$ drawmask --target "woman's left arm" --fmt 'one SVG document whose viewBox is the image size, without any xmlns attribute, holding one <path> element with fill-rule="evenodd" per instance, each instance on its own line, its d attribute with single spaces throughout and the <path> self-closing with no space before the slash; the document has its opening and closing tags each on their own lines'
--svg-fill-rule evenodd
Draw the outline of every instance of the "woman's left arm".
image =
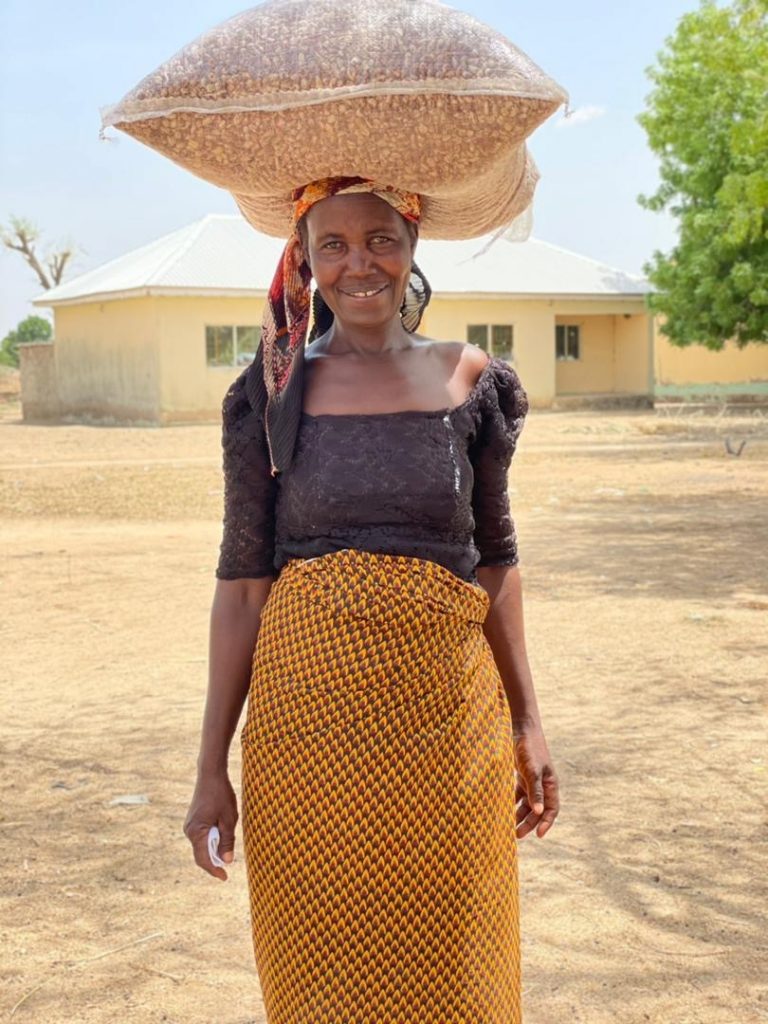
<svg viewBox="0 0 768 1024">
<path fill-rule="evenodd" d="M 517 814 L 517 836 L 521 839 L 536 828 L 537 837 L 542 838 L 552 826 L 559 812 L 559 783 L 544 735 L 525 644 L 522 586 L 519 565 L 477 567 L 477 580 L 490 596 L 490 606 L 483 628 L 504 686 L 512 718 L 518 783 L 515 800 L 519 803 Z"/>
</svg>

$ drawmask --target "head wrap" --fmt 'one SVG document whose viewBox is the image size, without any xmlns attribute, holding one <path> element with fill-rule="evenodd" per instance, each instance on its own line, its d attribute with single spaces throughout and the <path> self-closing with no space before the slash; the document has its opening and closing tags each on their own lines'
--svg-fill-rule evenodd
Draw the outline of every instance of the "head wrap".
<svg viewBox="0 0 768 1024">
<path fill-rule="evenodd" d="M 323 199 L 342 194 L 370 193 L 386 201 L 407 220 L 418 224 L 421 216 L 421 201 L 418 195 L 360 177 L 333 177 L 312 182 L 293 191 L 293 229 L 280 260 L 268 295 L 263 318 L 261 339 L 254 361 L 248 371 L 246 387 L 252 407 L 264 409 L 264 423 L 273 477 L 290 464 L 302 406 L 304 352 L 311 308 L 311 270 L 305 259 L 298 224 L 312 206 Z M 430 296 L 428 285 L 415 267 L 400 313 L 406 330 L 415 332 Z"/>
</svg>

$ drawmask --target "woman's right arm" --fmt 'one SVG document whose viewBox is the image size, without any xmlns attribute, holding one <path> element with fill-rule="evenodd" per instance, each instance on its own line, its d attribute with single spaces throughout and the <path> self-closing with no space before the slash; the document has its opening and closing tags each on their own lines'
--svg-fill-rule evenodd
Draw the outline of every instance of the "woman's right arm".
<svg viewBox="0 0 768 1024">
<path fill-rule="evenodd" d="M 202 727 L 195 789 L 184 825 L 184 831 L 192 844 L 196 863 L 209 873 L 224 880 L 228 877 L 225 871 L 212 865 L 208 854 L 207 839 L 210 828 L 216 824 L 221 834 L 219 853 L 224 861 L 232 862 L 238 814 L 235 795 L 228 776 L 228 757 L 231 744 L 249 689 L 252 660 L 264 605 L 275 577 L 266 576 L 252 579 L 217 580 L 210 618 L 208 689 Z"/>
<path fill-rule="evenodd" d="M 227 769 L 228 752 L 249 689 L 252 661 L 264 606 L 277 573 L 274 569 L 274 539 L 277 484 L 270 472 L 270 462 L 262 416 L 251 407 L 247 385 L 249 369 L 232 383 L 222 403 L 222 440 L 224 491 L 224 520 L 222 541 L 216 573 L 217 579 L 210 619 L 208 688 L 201 735 L 196 787 L 183 829 L 192 844 L 196 863 L 213 876 L 225 880 L 228 874 L 210 863 L 207 845 L 209 829 L 216 824 L 221 834 L 219 849 L 222 859 L 229 864 L 233 856 L 237 806 Z"/>
</svg>

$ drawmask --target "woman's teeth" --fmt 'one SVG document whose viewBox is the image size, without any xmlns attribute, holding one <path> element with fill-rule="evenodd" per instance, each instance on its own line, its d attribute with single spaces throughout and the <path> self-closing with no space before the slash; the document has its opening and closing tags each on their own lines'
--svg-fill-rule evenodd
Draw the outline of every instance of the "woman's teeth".
<svg viewBox="0 0 768 1024">
<path fill-rule="evenodd" d="M 370 297 L 377 294 L 382 291 L 383 291 L 385 286 L 375 289 L 367 291 L 346 292 L 346 294 L 356 297 Z"/>
</svg>

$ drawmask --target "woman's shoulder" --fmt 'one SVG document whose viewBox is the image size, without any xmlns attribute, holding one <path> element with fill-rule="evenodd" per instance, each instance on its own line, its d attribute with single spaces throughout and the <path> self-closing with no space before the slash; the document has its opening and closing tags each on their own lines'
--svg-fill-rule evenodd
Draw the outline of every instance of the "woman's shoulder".
<svg viewBox="0 0 768 1024">
<path fill-rule="evenodd" d="M 528 410 L 528 401 L 526 391 L 514 366 L 502 358 L 490 355 L 478 346 L 467 342 L 442 342 L 446 347 L 446 357 L 454 366 L 465 385 L 465 392 L 477 400 L 475 404 L 481 410 L 486 407 L 496 408 L 506 415 L 524 416 Z"/>
<path fill-rule="evenodd" d="M 488 373 L 493 371 L 492 360 L 484 351 L 474 344 L 457 341 L 446 341 L 423 338 L 422 341 L 433 349 L 444 362 L 445 379 L 458 378 L 461 382 L 465 393 L 471 396 L 484 384 Z"/>
</svg>

